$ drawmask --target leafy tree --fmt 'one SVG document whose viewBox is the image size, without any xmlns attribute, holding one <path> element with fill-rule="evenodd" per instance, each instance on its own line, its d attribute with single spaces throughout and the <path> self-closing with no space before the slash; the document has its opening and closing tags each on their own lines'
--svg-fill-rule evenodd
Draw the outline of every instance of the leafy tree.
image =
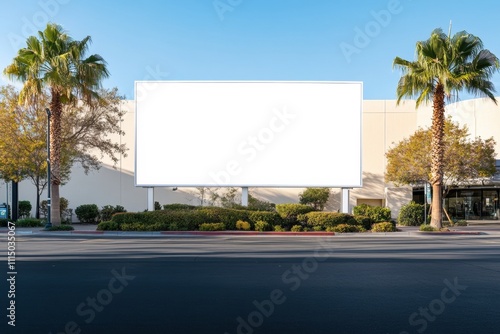
<svg viewBox="0 0 500 334">
<path fill-rule="evenodd" d="M 30 179 L 37 189 L 35 217 L 40 219 L 40 197 L 47 183 L 47 167 L 46 134 L 47 115 L 44 109 L 47 102 L 47 94 L 42 94 L 30 105 L 18 105 L 19 95 L 13 86 L 0 87 L 0 132 L 2 136 L 0 140 L 0 174 L 4 180 L 18 182 L 24 179 Z M 70 158 L 65 145 L 61 166 L 61 179 L 63 184 L 69 179 L 70 167 Z"/>
<path fill-rule="evenodd" d="M 51 154 L 50 158 L 52 175 L 51 194 L 51 208 L 54 226 L 60 225 L 59 201 L 60 201 L 59 187 L 62 182 L 61 169 L 61 159 L 63 147 L 62 127 L 63 105 L 75 104 L 80 100 L 91 106 L 98 100 L 97 90 L 101 87 L 101 81 L 109 75 L 104 59 L 96 54 L 84 58 L 92 38 L 89 35 L 80 41 L 74 40 L 59 25 L 48 23 L 44 31 L 39 31 L 37 36 L 31 36 L 27 38 L 26 47 L 19 50 L 12 63 L 4 69 L 4 73 L 12 79 L 23 81 L 23 87 L 20 94 L 20 102 L 28 104 L 37 98 L 44 89 L 48 89 L 50 95 L 51 125 Z"/>
<path fill-rule="evenodd" d="M 300 204 L 310 205 L 317 210 L 323 210 L 329 198 L 331 192 L 329 188 L 307 188 L 303 192 L 299 194 L 299 200 Z"/>
<path fill-rule="evenodd" d="M 443 149 L 443 181 L 445 191 L 450 186 L 464 185 L 473 183 L 482 178 L 491 177 L 496 172 L 495 161 L 494 138 L 484 140 L 480 138 L 470 139 L 468 129 L 465 125 L 461 127 L 447 118 L 444 124 Z M 399 142 L 386 153 L 387 161 L 387 167 L 385 178 L 387 182 L 393 182 L 397 185 L 413 185 L 431 181 L 432 177 L 431 147 L 432 139 L 432 129 L 419 129 L 412 136 Z"/>
<path fill-rule="evenodd" d="M 47 183 L 47 169 L 46 134 L 47 116 L 44 109 L 50 97 L 43 90 L 31 105 L 21 105 L 17 103 L 19 97 L 13 86 L 0 87 L 0 131 L 3 135 L 0 139 L 0 174 L 5 179 L 17 181 L 26 178 L 30 179 L 37 189 L 36 215 L 39 219 L 40 207 L 40 197 Z M 100 91 L 100 98 L 98 102 L 92 105 L 63 105 L 62 136 L 61 166 L 60 171 L 61 185 L 69 180 L 71 167 L 74 163 L 78 163 L 83 167 L 85 172 L 100 168 L 100 157 L 107 155 L 116 163 L 118 154 L 127 155 L 125 146 L 110 140 L 109 135 L 113 134 L 124 135 L 119 125 L 124 112 L 119 109 L 122 98 L 118 95 L 117 89 Z M 100 152 L 100 156 L 95 155 Z"/>
<path fill-rule="evenodd" d="M 442 191 L 444 171 L 444 148 L 445 98 L 450 100 L 456 97 L 460 91 L 465 90 L 473 94 L 487 97 L 496 103 L 494 86 L 490 79 L 499 67 L 498 58 L 491 52 L 483 48 L 483 44 L 480 38 L 463 31 L 459 32 L 452 36 L 446 34 L 440 29 L 435 29 L 431 34 L 430 38 L 416 43 L 416 60 L 410 61 L 397 57 L 393 61 L 394 67 L 399 68 L 403 74 L 399 81 L 397 88 L 397 104 L 405 97 L 412 98 L 416 97 L 416 105 L 417 109 L 423 102 L 432 101 L 433 105 L 431 149 L 431 173 L 430 182 L 433 188 L 431 226 L 438 228 L 442 228 Z"/>
</svg>

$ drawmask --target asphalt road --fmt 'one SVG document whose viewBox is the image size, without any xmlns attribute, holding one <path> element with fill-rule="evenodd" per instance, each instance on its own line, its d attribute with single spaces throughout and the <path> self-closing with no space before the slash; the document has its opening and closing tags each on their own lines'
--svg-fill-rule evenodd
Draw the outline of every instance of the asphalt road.
<svg viewBox="0 0 500 334">
<path fill-rule="evenodd" d="M 421 333 L 498 333 L 500 326 L 500 235 L 404 236 L 266 237 L 151 237 L 143 238 L 96 236 L 16 236 L 15 280 L 1 280 L 2 316 L 1 333 L 93 333 L 219 333 L 376 333 L 386 334 Z M 9 325 L 9 302 L 15 301 L 15 327 Z M 6 254 L 8 246 L 5 233 L 0 242 L 2 253 Z M 7 260 L 4 256 L 4 277 L 10 279 Z M 14 281 L 15 298 L 7 297 Z"/>
</svg>

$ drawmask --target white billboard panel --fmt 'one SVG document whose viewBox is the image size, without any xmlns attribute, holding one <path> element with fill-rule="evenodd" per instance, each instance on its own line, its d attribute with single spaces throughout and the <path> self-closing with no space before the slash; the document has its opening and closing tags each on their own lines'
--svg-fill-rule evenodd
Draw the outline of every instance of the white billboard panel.
<svg viewBox="0 0 500 334">
<path fill-rule="evenodd" d="M 135 85 L 136 107 L 136 119 L 135 178 L 137 186 L 173 186 L 184 187 L 207 186 L 263 187 L 362 187 L 361 150 L 362 82 L 262 82 L 146 81 L 137 81 Z"/>
</svg>

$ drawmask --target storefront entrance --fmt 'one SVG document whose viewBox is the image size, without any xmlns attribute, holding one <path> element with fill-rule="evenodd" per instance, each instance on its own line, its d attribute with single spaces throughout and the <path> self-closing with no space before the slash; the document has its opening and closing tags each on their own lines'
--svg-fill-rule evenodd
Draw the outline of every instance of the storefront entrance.
<svg viewBox="0 0 500 334">
<path fill-rule="evenodd" d="M 449 191 L 444 200 L 444 207 L 452 219 L 461 220 L 495 220 L 499 219 L 500 210 L 498 201 L 499 195 L 499 189 L 485 188 L 481 189 L 477 188 L 467 188 L 465 189 L 454 189 Z M 423 189 L 414 188 L 413 200 L 418 203 L 423 204 L 424 196 Z"/>
</svg>

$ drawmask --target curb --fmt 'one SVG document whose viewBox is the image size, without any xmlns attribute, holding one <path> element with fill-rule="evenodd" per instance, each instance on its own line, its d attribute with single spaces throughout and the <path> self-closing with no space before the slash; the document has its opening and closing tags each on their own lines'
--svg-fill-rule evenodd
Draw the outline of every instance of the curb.
<svg viewBox="0 0 500 334">
<path fill-rule="evenodd" d="M 488 233 L 482 232 L 476 232 L 456 231 L 443 232 L 435 231 L 415 231 L 419 233 L 419 234 L 434 235 L 483 235 Z"/>
<path fill-rule="evenodd" d="M 75 230 L 69 232 L 72 234 L 104 234 L 104 231 L 85 231 L 79 230 L 81 231 Z"/>
<path fill-rule="evenodd" d="M 254 231 L 217 231 L 161 231 L 160 234 L 163 235 L 194 235 L 217 236 L 225 235 L 240 236 L 254 236 L 261 235 L 300 236 L 333 236 L 336 234 L 333 232 L 276 232 L 270 231 L 262 232 Z"/>
</svg>

